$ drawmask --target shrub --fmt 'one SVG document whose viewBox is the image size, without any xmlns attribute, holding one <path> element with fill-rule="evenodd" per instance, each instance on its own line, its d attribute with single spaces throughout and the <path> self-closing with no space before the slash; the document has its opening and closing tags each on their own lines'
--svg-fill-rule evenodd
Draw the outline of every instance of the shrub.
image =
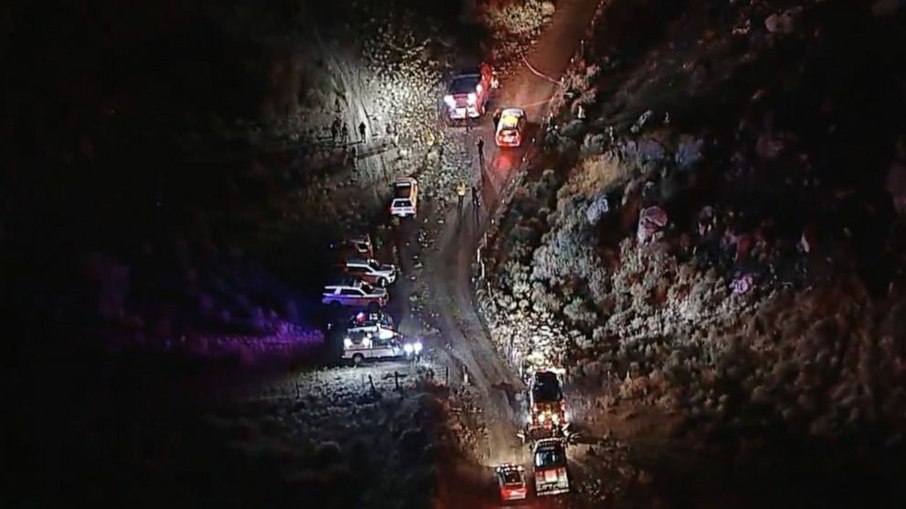
<svg viewBox="0 0 906 509">
<path fill-rule="evenodd" d="M 587 304 L 580 297 L 575 297 L 572 301 L 563 308 L 563 313 L 574 323 L 582 326 L 589 327 L 595 324 L 597 320 L 597 316 L 595 312 L 587 306 Z"/>
<path fill-rule="evenodd" d="M 675 161 L 678 168 L 683 169 L 690 167 L 702 159 L 702 149 L 704 144 L 704 140 L 700 138 L 696 138 L 689 135 L 682 135 L 677 146 L 675 157 Z"/>
<path fill-rule="evenodd" d="M 609 190 L 627 178 L 631 173 L 632 169 L 624 164 L 618 152 L 612 150 L 599 155 L 583 158 L 561 190 L 561 196 L 580 194 L 591 196 L 595 195 L 604 190 Z"/>
<path fill-rule="evenodd" d="M 478 5 L 478 14 L 488 26 L 502 38 L 507 34 L 513 34 L 527 36 L 537 31 L 553 14 L 555 10 L 554 4 L 550 1 L 530 0 L 487 0 Z"/>
</svg>

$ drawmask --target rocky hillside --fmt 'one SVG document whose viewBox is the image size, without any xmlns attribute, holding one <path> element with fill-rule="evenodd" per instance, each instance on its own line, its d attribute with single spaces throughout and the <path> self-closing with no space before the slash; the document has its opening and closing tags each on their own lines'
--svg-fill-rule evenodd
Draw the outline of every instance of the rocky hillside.
<svg viewBox="0 0 906 509">
<path fill-rule="evenodd" d="M 564 362 L 575 385 L 598 410 L 638 403 L 679 413 L 716 435 L 728 430 L 823 438 L 857 435 L 889 444 L 900 443 L 905 406 L 906 321 L 903 179 L 906 133 L 901 112 L 906 104 L 904 9 L 836 1 L 614 1 L 609 5 L 593 42 L 570 72 L 555 129 L 546 136 L 550 163 L 530 171 L 525 185 L 518 191 L 498 235 L 491 290 L 478 295 L 501 349 L 519 362 Z"/>
</svg>

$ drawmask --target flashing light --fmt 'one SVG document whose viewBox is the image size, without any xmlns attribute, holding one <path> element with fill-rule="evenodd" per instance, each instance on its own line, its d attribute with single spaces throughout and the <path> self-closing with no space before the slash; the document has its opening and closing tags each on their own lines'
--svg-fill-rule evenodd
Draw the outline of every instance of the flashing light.
<svg viewBox="0 0 906 509">
<path fill-rule="evenodd" d="M 455 100 L 453 96 L 451 95 L 447 95 L 443 98 L 445 103 L 449 108 L 455 107 Z"/>
<path fill-rule="evenodd" d="M 467 97 L 467 100 L 468 104 L 473 105 L 477 102 L 477 97 L 476 93 L 469 93 Z"/>
<path fill-rule="evenodd" d="M 345 348 L 351 348 L 353 344 L 353 343 L 351 339 L 352 338 L 346 337 L 343 342 Z"/>
</svg>

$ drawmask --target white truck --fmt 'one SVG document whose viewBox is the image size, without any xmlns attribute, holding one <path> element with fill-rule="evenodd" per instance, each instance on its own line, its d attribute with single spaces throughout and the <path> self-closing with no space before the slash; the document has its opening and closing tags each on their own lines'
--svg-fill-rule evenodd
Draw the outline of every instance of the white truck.
<svg viewBox="0 0 906 509">
<path fill-rule="evenodd" d="M 416 178 L 405 178 L 396 180 L 393 184 L 393 197 L 389 209 L 391 215 L 403 218 L 411 216 L 414 217 L 417 215 L 417 210 L 419 194 L 419 186 Z"/>
<path fill-rule="evenodd" d="M 367 359 L 377 360 L 391 358 L 416 358 L 421 354 L 423 347 L 421 341 L 408 339 L 397 333 L 387 337 L 375 336 L 369 333 L 361 333 L 359 334 L 348 334 L 344 337 L 342 359 L 351 361 L 355 365 L 360 365 Z"/>
</svg>

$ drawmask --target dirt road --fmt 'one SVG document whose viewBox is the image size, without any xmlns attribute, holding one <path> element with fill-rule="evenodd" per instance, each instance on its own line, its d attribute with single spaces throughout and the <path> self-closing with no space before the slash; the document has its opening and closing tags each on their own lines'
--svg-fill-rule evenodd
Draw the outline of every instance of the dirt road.
<svg viewBox="0 0 906 509">
<path fill-rule="evenodd" d="M 484 459 L 487 467 L 501 462 L 526 463 L 525 451 L 516 437 L 522 416 L 514 396 L 523 389 L 521 380 L 496 352 L 472 302 L 471 268 L 481 236 L 488 227 L 489 213 L 499 202 L 501 192 L 523 163 L 527 149 L 498 151 L 493 140 L 493 128 L 489 119 L 482 119 L 480 127 L 471 131 L 465 141 L 473 148 L 479 136 L 484 139 L 485 161 L 480 161 L 474 148 L 473 181 L 482 182 L 480 205 L 476 210 L 467 198 L 461 210 L 455 207 L 447 213 L 437 244 L 436 256 L 428 260 L 430 285 L 436 310 L 451 353 L 468 371 L 473 388 L 481 395 L 488 429 L 488 450 Z M 518 106 L 525 108 L 532 123 L 539 123 L 547 113 L 549 101 L 558 89 L 556 82 L 566 69 L 600 0 L 564 0 L 558 3 L 557 11 L 551 23 L 526 57 L 526 62 L 518 72 L 502 83 L 497 103 L 499 107 Z M 462 507 L 463 503 L 475 504 L 474 497 L 461 490 L 452 490 L 458 492 L 445 506 Z"/>
</svg>

